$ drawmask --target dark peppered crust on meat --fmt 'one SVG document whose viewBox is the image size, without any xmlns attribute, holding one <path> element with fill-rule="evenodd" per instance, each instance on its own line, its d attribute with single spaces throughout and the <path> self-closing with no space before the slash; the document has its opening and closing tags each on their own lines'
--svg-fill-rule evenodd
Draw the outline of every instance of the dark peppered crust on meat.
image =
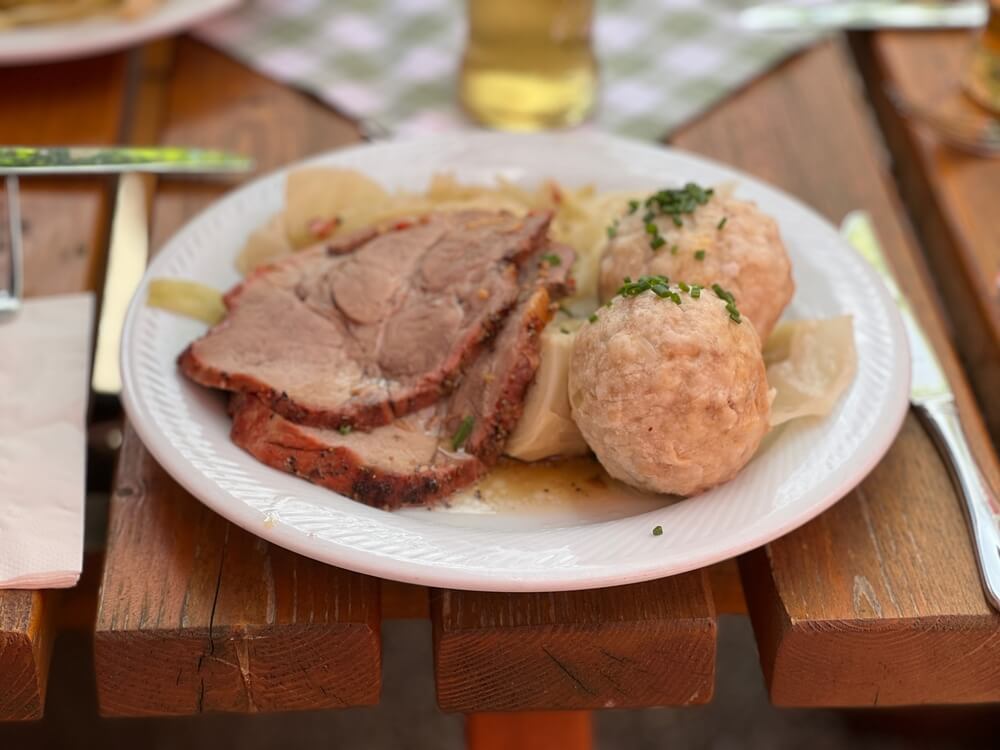
<svg viewBox="0 0 1000 750">
<path fill-rule="evenodd" d="M 266 464 L 373 506 L 389 509 L 425 504 L 472 483 L 485 472 L 485 466 L 473 456 L 456 454 L 431 465 L 404 472 L 387 470 L 373 466 L 369 458 L 352 446 L 350 440 L 332 442 L 341 436 L 335 431 L 309 429 L 291 422 L 270 409 L 265 403 L 253 395 L 235 394 L 232 398 L 231 410 L 233 414 L 232 436 L 235 443 Z"/>
</svg>

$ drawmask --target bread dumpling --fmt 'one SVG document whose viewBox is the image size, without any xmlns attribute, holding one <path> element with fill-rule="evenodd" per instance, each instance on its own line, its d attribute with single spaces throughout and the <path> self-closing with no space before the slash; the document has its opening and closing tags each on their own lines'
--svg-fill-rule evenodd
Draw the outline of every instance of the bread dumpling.
<svg viewBox="0 0 1000 750">
<path fill-rule="evenodd" d="M 734 477 L 750 459 L 769 428 L 770 395 L 758 333 L 742 316 L 725 289 L 666 284 L 662 276 L 631 283 L 577 333 L 569 369 L 568 382 L 572 416 L 590 447 L 611 476 L 643 490 L 687 496 L 697 494 Z M 645 285 L 647 290 L 628 296 Z"/>
<path fill-rule="evenodd" d="M 610 299 L 626 277 L 636 278 L 643 274 L 657 274 L 707 286 L 716 282 L 733 294 L 743 316 L 752 322 L 763 343 L 795 292 L 791 264 L 774 219 L 757 208 L 755 204 L 690 185 L 680 190 L 658 192 L 643 202 L 632 202 L 610 232 L 610 238 L 601 258 L 599 290 L 602 301 Z M 661 203 L 668 209 L 666 213 L 660 208 Z"/>
</svg>

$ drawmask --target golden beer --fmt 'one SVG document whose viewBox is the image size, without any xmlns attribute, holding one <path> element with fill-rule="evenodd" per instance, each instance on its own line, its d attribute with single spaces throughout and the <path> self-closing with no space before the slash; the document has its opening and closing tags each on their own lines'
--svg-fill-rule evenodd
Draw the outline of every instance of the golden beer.
<svg viewBox="0 0 1000 750">
<path fill-rule="evenodd" d="M 596 65 L 591 46 L 591 28 L 593 17 L 593 0 L 468 0 L 469 35 L 460 77 L 460 101 L 470 115 L 487 126 L 510 130 L 533 130 L 571 126 L 583 121 L 593 107 L 597 82 Z"/>
<path fill-rule="evenodd" d="M 978 103 L 1000 114 L 1000 0 L 991 0 L 989 18 L 986 26 L 973 52 L 972 59 L 965 82 L 967 91 Z"/>
</svg>

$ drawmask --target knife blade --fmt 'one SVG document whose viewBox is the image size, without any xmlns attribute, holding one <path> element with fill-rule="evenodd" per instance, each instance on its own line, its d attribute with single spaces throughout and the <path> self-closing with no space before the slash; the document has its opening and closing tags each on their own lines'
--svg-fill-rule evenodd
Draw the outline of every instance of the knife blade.
<svg viewBox="0 0 1000 750">
<path fill-rule="evenodd" d="M 252 160 L 244 156 L 216 150 L 180 147 L 64 146 L 0 146 L 0 175 L 104 174 L 134 172 L 193 174 L 236 173 L 248 171 L 254 166 Z"/>
<path fill-rule="evenodd" d="M 987 602 L 1000 611 L 1000 530 L 997 515 L 1000 510 L 1000 502 L 990 488 L 971 451 L 961 425 L 954 395 L 945 373 L 927 337 L 916 318 L 908 301 L 901 291 L 882 252 L 870 218 L 865 212 L 855 211 L 846 216 L 841 226 L 841 234 L 879 274 L 896 303 L 904 324 L 911 354 L 911 378 L 910 401 L 945 461 L 965 508 Z"/>
<path fill-rule="evenodd" d="M 850 0 L 843 2 L 803 5 L 786 2 L 767 3 L 746 8 L 739 15 L 740 25 L 745 29 L 757 31 L 816 31 L 840 29 L 922 28 L 967 28 L 981 26 L 986 23 L 988 12 L 987 3 L 980 0 L 960 0 L 956 2 L 896 2 L 892 0 Z"/>
</svg>

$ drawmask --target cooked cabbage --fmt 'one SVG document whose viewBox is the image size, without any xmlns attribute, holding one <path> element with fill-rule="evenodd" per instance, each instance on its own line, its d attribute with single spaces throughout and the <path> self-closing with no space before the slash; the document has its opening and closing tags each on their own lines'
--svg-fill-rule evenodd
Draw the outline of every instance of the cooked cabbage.
<svg viewBox="0 0 1000 750">
<path fill-rule="evenodd" d="M 853 379 L 857 368 L 857 360 L 851 315 L 822 320 L 804 320 L 779 323 L 767 342 L 763 352 L 769 385 L 777 391 L 771 407 L 771 427 L 800 417 L 828 415 Z"/>
<path fill-rule="evenodd" d="M 372 179 L 354 170 L 337 168 L 311 167 L 290 172 L 286 180 L 286 196 L 284 216 L 286 234 L 293 247 L 304 247 L 323 239 L 335 231 L 366 226 L 372 223 L 369 217 L 382 209 L 389 199 L 387 192 Z"/>
<path fill-rule="evenodd" d="M 155 279 L 150 281 L 148 288 L 147 302 L 149 306 L 166 310 L 202 321 L 211 325 L 220 321 L 225 316 L 225 308 L 222 298 L 222 293 L 215 289 L 196 282 L 176 279 Z"/>
<path fill-rule="evenodd" d="M 293 248 L 285 230 L 285 217 L 283 213 L 273 215 L 270 220 L 253 231 L 249 237 L 246 244 L 236 259 L 236 265 L 241 274 L 245 276 L 258 267 L 293 252 Z"/>
<path fill-rule="evenodd" d="M 581 320 L 556 320 L 544 329 L 541 335 L 541 361 L 533 383 L 526 396 L 523 415 L 506 443 L 505 454 L 526 461 L 534 461 L 557 455 L 565 457 L 587 454 L 589 448 L 572 417 L 568 395 L 567 380 L 569 362 L 575 336 Z"/>
</svg>

